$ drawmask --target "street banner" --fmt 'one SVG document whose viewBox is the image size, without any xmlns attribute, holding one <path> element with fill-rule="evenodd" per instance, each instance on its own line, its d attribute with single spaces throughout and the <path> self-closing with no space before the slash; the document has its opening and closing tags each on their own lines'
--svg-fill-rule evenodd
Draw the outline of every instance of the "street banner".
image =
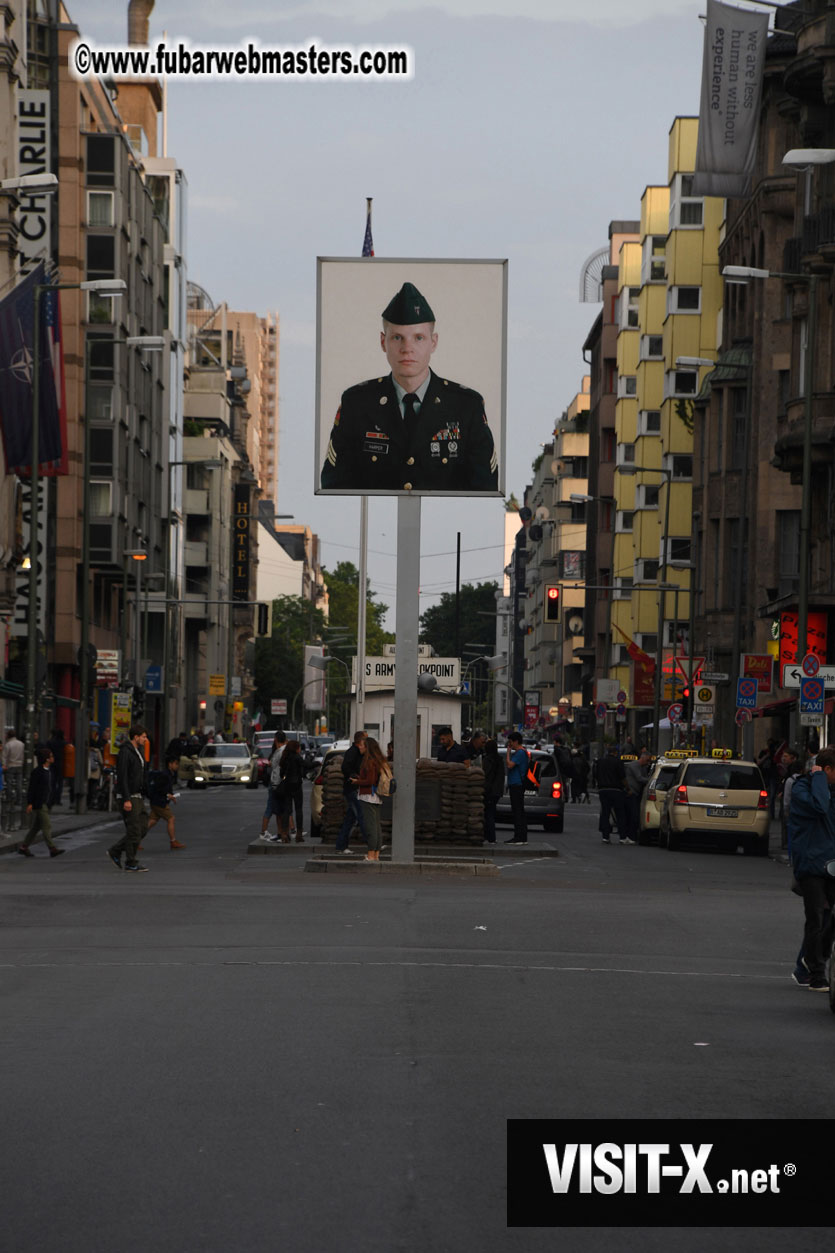
<svg viewBox="0 0 835 1253">
<path fill-rule="evenodd" d="M 747 195 L 755 161 L 760 101 L 769 19 L 768 13 L 741 9 L 713 0 L 707 0 L 698 137 L 693 192 L 696 196 L 741 197 Z"/>
<path fill-rule="evenodd" d="M 113 692 L 111 704 L 111 715 L 110 742 L 112 751 L 118 751 L 120 737 L 127 736 L 131 724 L 132 698 L 129 693 Z"/>
</svg>

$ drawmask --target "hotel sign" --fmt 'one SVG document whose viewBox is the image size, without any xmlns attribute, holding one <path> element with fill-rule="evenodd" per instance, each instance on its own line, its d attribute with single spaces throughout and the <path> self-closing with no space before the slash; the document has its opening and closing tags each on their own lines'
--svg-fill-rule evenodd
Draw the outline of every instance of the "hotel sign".
<svg viewBox="0 0 835 1253">
<path fill-rule="evenodd" d="M 246 484 L 236 484 L 234 492 L 232 600 L 249 601 L 250 575 L 250 530 L 251 526 L 250 505 L 250 489 Z"/>
</svg>

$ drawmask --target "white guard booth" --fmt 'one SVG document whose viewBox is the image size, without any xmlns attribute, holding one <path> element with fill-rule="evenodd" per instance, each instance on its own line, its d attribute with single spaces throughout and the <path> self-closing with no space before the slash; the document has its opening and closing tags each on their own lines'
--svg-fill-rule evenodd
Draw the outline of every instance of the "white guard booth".
<svg viewBox="0 0 835 1253">
<path fill-rule="evenodd" d="M 427 758 L 434 755 L 433 749 L 437 744 L 437 732 L 440 727 L 450 726 L 457 742 L 461 741 L 461 706 L 466 698 L 456 693 L 448 693 L 440 691 L 418 693 L 417 721 L 415 732 L 415 758 Z M 370 736 L 378 740 L 384 752 L 389 742 L 394 740 L 394 687 L 372 689 L 365 694 L 365 729 Z"/>
</svg>

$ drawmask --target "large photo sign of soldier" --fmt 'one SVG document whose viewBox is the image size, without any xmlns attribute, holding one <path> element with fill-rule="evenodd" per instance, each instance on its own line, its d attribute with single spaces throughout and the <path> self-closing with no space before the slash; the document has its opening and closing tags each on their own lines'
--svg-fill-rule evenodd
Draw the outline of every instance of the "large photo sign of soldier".
<svg viewBox="0 0 835 1253">
<path fill-rule="evenodd" d="M 319 258 L 317 280 L 317 421 L 315 489 L 318 494 L 504 496 L 507 266 L 504 260 L 464 261 L 352 258 Z"/>
</svg>

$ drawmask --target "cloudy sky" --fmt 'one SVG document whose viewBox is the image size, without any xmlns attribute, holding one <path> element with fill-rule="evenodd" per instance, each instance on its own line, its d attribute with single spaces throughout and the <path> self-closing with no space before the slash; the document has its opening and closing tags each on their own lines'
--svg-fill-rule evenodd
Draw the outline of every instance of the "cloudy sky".
<svg viewBox="0 0 835 1253">
<path fill-rule="evenodd" d="M 674 116 L 698 113 L 704 0 L 441 0 L 432 6 L 382 0 L 236 0 L 158 0 L 151 19 L 151 44 L 161 35 L 225 47 L 248 37 L 270 46 L 303 44 L 408 46 L 415 52 L 415 75 L 410 82 L 172 82 L 169 92 L 168 147 L 187 174 L 190 198 L 188 276 L 233 308 L 278 312 L 281 320 L 279 511 L 311 526 L 322 537 L 325 565 L 357 558 L 359 501 L 313 497 L 316 256 L 357 256 L 364 238 L 366 196 L 374 196 L 374 243 L 378 257 L 509 258 L 507 489 L 520 496 L 531 477 L 531 464 L 581 383 L 583 342 L 599 308 L 578 302 L 580 266 L 591 253 L 606 244 L 609 220 L 638 218 L 644 186 L 667 181 L 667 135 Z M 501 502 L 423 500 L 421 607 L 454 588 L 456 532 L 462 535 L 464 580 L 501 579 L 503 510 Z M 382 600 L 394 606 L 396 507 L 393 501 L 371 500 L 369 575 Z M 127 10 L 95 0 L 66 0 L 80 33 L 99 45 L 126 42 Z"/>
</svg>

